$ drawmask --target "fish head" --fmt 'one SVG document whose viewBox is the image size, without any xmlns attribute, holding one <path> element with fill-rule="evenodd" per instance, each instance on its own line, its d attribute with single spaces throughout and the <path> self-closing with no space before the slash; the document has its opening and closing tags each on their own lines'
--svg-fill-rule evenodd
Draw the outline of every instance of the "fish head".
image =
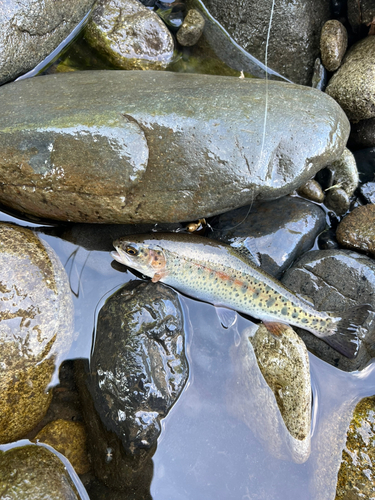
<svg viewBox="0 0 375 500">
<path fill-rule="evenodd" d="M 165 272 L 166 258 L 164 251 L 156 243 L 151 240 L 147 240 L 146 236 L 138 235 L 136 236 L 125 236 L 114 241 L 113 244 L 116 250 L 111 253 L 112 257 L 117 261 L 131 268 L 136 270 L 149 277 L 154 277 L 156 274 Z"/>
</svg>

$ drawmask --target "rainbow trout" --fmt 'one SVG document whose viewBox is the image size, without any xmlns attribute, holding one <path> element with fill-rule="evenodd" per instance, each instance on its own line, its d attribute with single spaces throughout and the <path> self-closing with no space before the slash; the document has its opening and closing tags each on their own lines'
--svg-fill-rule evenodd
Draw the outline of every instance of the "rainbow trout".
<svg viewBox="0 0 375 500">
<path fill-rule="evenodd" d="M 111 253 L 115 260 L 152 278 L 153 283 L 159 281 L 169 285 L 185 294 L 220 307 L 230 308 L 263 321 L 268 330 L 274 334 L 281 334 L 284 325 L 288 324 L 305 329 L 326 341 L 330 345 L 349 358 L 356 357 L 359 345 L 357 331 L 365 320 L 371 307 L 365 305 L 352 308 L 341 313 L 320 312 L 314 309 L 311 304 L 288 289 L 277 280 L 254 264 L 240 255 L 229 246 L 204 237 L 194 235 L 177 233 L 156 233 L 152 235 L 138 235 L 126 236 L 117 240 L 113 244 L 117 251 Z"/>
</svg>

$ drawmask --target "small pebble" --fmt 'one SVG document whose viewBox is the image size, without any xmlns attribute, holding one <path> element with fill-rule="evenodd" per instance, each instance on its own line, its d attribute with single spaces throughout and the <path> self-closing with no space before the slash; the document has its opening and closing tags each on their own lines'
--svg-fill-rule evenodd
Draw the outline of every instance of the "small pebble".
<svg viewBox="0 0 375 500">
<path fill-rule="evenodd" d="M 304 185 L 300 187 L 297 191 L 298 194 L 303 197 L 318 203 L 322 203 L 324 200 L 325 195 L 320 185 L 316 180 L 312 179 L 311 179 Z"/>
<path fill-rule="evenodd" d="M 348 194 L 341 188 L 334 188 L 327 191 L 326 195 L 325 202 L 326 207 L 334 211 L 338 215 L 344 215 L 348 211 L 350 204 L 350 200 Z"/>
<path fill-rule="evenodd" d="M 336 20 L 329 20 L 324 25 L 322 29 L 320 43 L 321 57 L 323 65 L 327 70 L 332 72 L 339 68 L 340 65 L 347 48 L 348 38 L 346 29 L 340 21 Z"/>
<path fill-rule="evenodd" d="M 338 226 L 336 236 L 340 245 L 351 249 L 369 252 L 375 255 L 375 205 L 369 204 L 357 208 L 345 217 Z"/>
<path fill-rule="evenodd" d="M 184 20 L 182 25 L 177 33 L 177 39 L 179 43 L 183 46 L 191 46 L 195 45 L 198 41 L 202 34 L 204 29 L 205 21 L 202 15 L 198 11 L 194 9 L 190 9 L 187 14 Z"/>
</svg>

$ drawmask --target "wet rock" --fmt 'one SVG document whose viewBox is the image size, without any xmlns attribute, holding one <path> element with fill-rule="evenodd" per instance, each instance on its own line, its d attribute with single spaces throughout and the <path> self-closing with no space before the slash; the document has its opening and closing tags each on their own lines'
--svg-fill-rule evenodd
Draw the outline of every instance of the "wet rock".
<svg viewBox="0 0 375 500">
<path fill-rule="evenodd" d="M 362 120 L 356 123 L 352 123 L 350 136 L 348 142 L 348 147 L 353 150 L 361 149 L 366 148 L 375 147 L 375 117 L 367 120 Z"/>
<path fill-rule="evenodd" d="M 319 53 L 319 34 L 323 25 L 330 17 L 329 3 L 323 0 L 295 1 L 292 9 L 289 2 L 275 2 L 272 19 L 271 32 L 268 45 L 268 66 L 295 83 L 310 85 L 314 62 Z M 265 52 L 271 12 L 273 2 L 270 0 L 263 2 L 252 0 L 240 4 L 235 0 L 204 0 L 204 6 L 229 34 L 239 46 L 261 62 L 265 63 Z M 298 51 L 294 48 L 298 47 Z"/>
<path fill-rule="evenodd" d="M 80 422 L 68 421 L 59 419 L 48 424 L 38 433 L 33 441 L 36 442 L 46 443 L 65 456 L 70 462 L 77 474 L 86 474 L 90 469 L 90 465 L 87 454 L 86 433 L 84 425 Z"/>
<path fill-rule="evenodd" d="M 312 87 L 317 89 L 321 91 L 324 91 L 327 85 L 328 79 L 328 75 L 327 71 L 321 62 L 320 58 L 316 58 L 315 62 L 314 63 L 312 80 L 311 85 Z"/>
<path fill-rule="evenodd" d="M 171 3 L 158 2 L 157 5 L 161 6 L 156 11 L 157 15 L 161 18 L 172 33 L 175 33 L 181 26 L 183 22 L 186 11 L 185 0 L 177 1 L 176 0 Z"/>
<path fill-rule="evenodd" d="M 356 161 L 361 182 L 363 183 L 375 181 L 375 148 L 367 148 L 362 150 L 356 151 L 354 154 Z"/>
<path fill-rule="evenodd" d="M 357 405 L 354 411 L 353 418 L 348 429 L 346 444 L 342 454 L 342 461 L 338 476 L 336 495 L 335 500 L 357 499 L 364 498 L 369 499 L 375 496 L 375 471 L 373 466 L 375 458 L 375 397 L 369 397 L 361 400 Z"/>
<path fill-rule="evenodd" d="M 187 14 L 180 28 L 177 33 L 176 37 L 178 42 L 183 46 L 190 46 L 195 45 L 198 41 L 202 34 L 204 29 L 205 21 L 203 17 L 198 10 L 194 9 L 190 9 Z"/>
<path fill-rule="evenodd" d="M 339 246 L 337 242 L 335 232 L 331 229 L 329 229 L 324 231 L 319 235 L 318 242 L 319 249 L 324 250 L 329 250 L 339 248 Z"/>
<path fill-rule="evenodd" d="M 361 25 L 369 26 L 374 23 L 375 13 L 375 6 L 373 0 L 348 0 L 348 14 L 348 19 L 354 31 L 358 31 Z"/>
<path fill-rule="evenodd" d="M 297 193 L 301 196 L 317 203 L 323 203 L 325 195 L 319 183 L 313 179 L 311 179 L 297 190 Z"/>
<path fill-rule="evenodd" d="M 332 72 L 338 69 L 340 65 L 347 48 L 348 38 L 346 29 L 340 21 L 336 20 L 329 20 L 324 25 L 322 29 L 320 42 L 320 46 L 322 62 L 326 69 Z"/>
<path fill-rule="evenodd" d="M 340 158 L 328 166 L 331 176 L 329 186 L 330 187 L 336 186 L 343 189 L 349 197 L 352 196 L 358 185 L 359 179 L 358 171 L 356 161 L 354 156 L 348 148 L 345 148 Z"/>
<path fill-rule="evenodd" d="M 23 212 L 55 219 L 79 222 L 124 223 L 147 222 L 172 222 L 193 220 L 224 212 L 258 199 L 274 199 L 290 193 L 315 175 L 317 171 L 340 157 L 349 134 L 349 123 L 339 106 L 324 94 L 314 89 L 268 81 L 268 106 L 273 112 L 268 114 L 266 134 L 263 144 L 264 108 L 265 82 L 261 80 L 162 72 L 112 71 L 84 71 L 71 74 L 49 75 L 5 86 L 0 91 L 0 113 L 3 119 L 0 134 L 0 200 L 7 206 Z"/>
<path fill-rule="evenodd" d="M 95 473 L 109 486 L 132 488 L 145 466 L 152 471 L 151 457 L 161 430 L 160 420 L 165 417 L 178 398 L 187 380 L 188 367 L 184 352 L 183 316 L 176 292 L 162 285 L 149 282 L 135 281 L 128 283 L 108 299 L 99 313 L 89 373 L 81 368 L 79 387 L 83 395 L 84 413 L 90 436 L 89 445 Z"/>
<path fill-rule="evenodd" d="M 30 0 L 25 2 L 4 1 L 0 3 L 0 84 L 10 81 L 33 68 L 50 54 L 71 32 L 89 11 L 93 4 L 93 0 L 78 0 L 67 2 L 63 0 L 51 1 Z"/>
<path fill-rule="evenodd" d="M 277 339 L 270 334 L 262 324 L 258 329 L 254 324 L 254 330 L 244 329 L 238 348 L 232 348 L 231 357 L 235 367 L 235 377 L 231 386 L 230 405 L 232 413 L 242 420 L 267 447 L 271 454 L 280 459 L 291 459 L 298 463 L 303 463 L 308 459 L 310 452 L 311 394 L 310 374 L 308 354 L 304 343 L 290 327 L 286 327 L 281 338 Z"/>
<path fill-rule="evenodd" d="M 347 248 L 368 252 L 375 254 L 375 204 L 369 204 L 355 209 L 342 220 L 337 229 L 337 239 L 340 244 L 341 245 Z"/>
<path fill-rule="evenodd" d="M 346 250 L 321 250 L 308 252 L 287 271 L 281 281 L 289 288 L 295 292 L 311 298 L 317 310 L 339 312 L 345 311 L 353 307 L 367 304 L 375 310 L 375 264 L 373 260 L 365 256 Z M 351 360 L 344 357 L 323 341 L 306 331 L 298 328 L 296 330 L 311 351 L 325 361 L 342 370 L 351 371 L 361 369 L 375 356 L 375 326 L 374 313 L 370 313 L 364 323 L 362 328 L 358 333 L 360 344 L 359 352 L 356 358 Z"/>
<path fill-rule="evenodd" d="M 174 57 L 174 42 L 172 36 L 165 25 L 156 14 L 145 7 L 137 0 L 98 0 L 91 20 L 85 29 L 84 37 L 89 43 L 101 56 L 105 58 L 115 67 L 121 69 L 165 69 Z"/>
<path fill-rule="evenodd" d="M 15 447 L 5 452 L 0 450 L 0 498 L 12 500 L 37 500 L 51 498 L 55 500 L 90 500 L 82 484 L 71 468 L 68 462 L 64 463 L 51 451 L 41 446 L 33 445 L 26 445 L 28 446 Z"/>
<path fill-rule="evenodd" d="M 69 283 L 64 268 L 53 251 L 47 244 L 43 244 L 33 232 L 27 229 L 5 224 L 0 224 L 0 299 L 1 305 L 0 342 L 2 354 L 2 362 L 0 366 L 0 388 L 2 396 L 0 403 L 0 444 L 13 441 L 25 435 L 42 419 L 48 408 L 52 395 L 48 387 L 63 355 L 68 351 L 73 340 L 73 307 Z"/>
<path fill-rule="evenodd" d="M 343 109 L 347 115 L 350 121 L 356 121 L 369 119 L 375 117 L 375 36 L 370 36 L 353 45 L 346 55 L 339 70 L 333 75 L 326 89 L 326 93 L 335 99 Z"/>
<path fill-rule="evenodd" d="M 325 199 L 325 203 L 326 207 L 334 211 L 338 216 L 343 215 L 349 210 L 350 204 L 350 200 L 347 194 L 344 189 L 338 188 L 328 190 Z"/>
<path fill-rule="evenodd" d="M 364 184 L 360 187 L 360 192 L 363 197 L 367 203 L 374 204 L 375 204 L 375 183 L 373 182 L 369 182 Z"/>
<path fill-rule="evenodd" d="M 227 243 L 245 256 L 253 255 L 259 262 L 260 266 L 278 279 L 289 266 L 301 255 L 312 247 L 317 236 L 324 228 L 326 223 L 324 211 L 316 205 L 296 197 L 286 197 L 278 200 L 247 206 L 221 215 L 211 222 L 213 230 L 212 237 Z"/>
</svg>

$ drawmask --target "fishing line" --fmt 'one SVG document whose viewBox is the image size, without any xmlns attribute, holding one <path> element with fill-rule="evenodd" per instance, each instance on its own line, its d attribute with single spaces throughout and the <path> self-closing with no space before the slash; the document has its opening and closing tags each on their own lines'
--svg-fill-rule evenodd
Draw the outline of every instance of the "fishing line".
<svg viewBox="0 0 375 500">
<path fill-rule="evenodd" d="M 262 138 L 261 149 L 257 165 L 258 168 L 263 160 L 264 152 L 264 146 L 265 142 L 267 121 L 268 109 L 268 49 L 271 29 L 273 16 L 274 12 L 275 0 L 272 0 L 272 4 L 268 28 L 266 41 L 265 56 L 265 90 L 265 109 L 263 123 L 263 129 Z M 246 215 L 242 221 L 235 225 L 229 228 L 230 230 L 235 228 L 242 224 L 246 220 L 250 213 L 254 200 L 254 195 Z"/>
</svg>

